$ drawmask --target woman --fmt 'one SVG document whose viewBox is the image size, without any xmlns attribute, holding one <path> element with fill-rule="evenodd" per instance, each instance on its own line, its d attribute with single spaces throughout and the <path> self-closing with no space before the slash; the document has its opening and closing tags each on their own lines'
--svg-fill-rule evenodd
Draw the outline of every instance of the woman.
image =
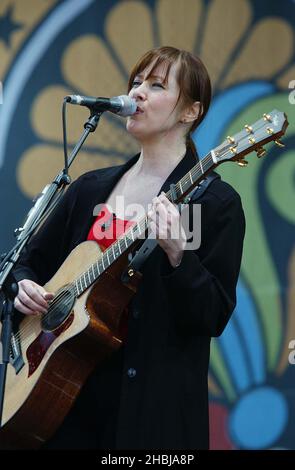
<svg viewBox="0 0 295 470">
<path fill-rule="evenodd" d="M 87 239 L 94 239 L 93 207 L 105 201 L 119 220 L 125 220 L 126 216 L 116 205 L 116 196 L 123 196 L 125 209 L 129 204 L 138 203 L 148 212 L 151 228 L 158 240 L 158 246 L 142 267 L 143 277 L 136 295 L 129 307 L 127 334 L 125 345 L 93 373 L 57 434 L 47 444 L 48 448 L 171 449 L 207 449 L 209 445 L 207 376 L 209 358 L 210 338 L 221 334 L 235 306 L 235 289 L 240 267 L 244 229 L 244 217 L 239 196 L 231 187 L 217 178 L 197 202 L 202 204 L 202 241 L 199 250 L 186 250 L 186 241 L 183 229 L 178 238 L 172 237 L 172 230 L 179 222 L 179 211 L 163 194 L 196 164 L 198 158 L 190 135 L 204 118 L 210 104 L 211 90 L 208 74 L 200 59 L 187 52 L 171 47 L 162 47 L 147 52 L 134 67 L 129 80 L 129 95 L 137 101 L 137 113 L 127 118 L 127 131 L 141 143 L 141 152 L 122 166 L 88 172 L 72 184 L 56 211 L 31 242 L 27 253 L 22 259 L 16 272 L 19 283 L 19 293 L 15 301 L 15 307 L 24 314 L 45 313 L 52 295 L 40 287 L 49 280 L 72 249 L 79 243 Z"/>
</svg>

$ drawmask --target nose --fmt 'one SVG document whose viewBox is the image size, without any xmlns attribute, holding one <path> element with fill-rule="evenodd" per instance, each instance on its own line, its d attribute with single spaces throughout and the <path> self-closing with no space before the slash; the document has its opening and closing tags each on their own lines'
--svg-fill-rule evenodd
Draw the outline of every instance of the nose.
<svg viewBox="0 0 295 470">
<path fill-rule="evenodd" d="M 134 87 L 131 91 L 131 97 L 138 101 L 144 101 L 146 98 L 146 88 L 143 82 L 140 85 L 135 88 Z"/>
</svg>

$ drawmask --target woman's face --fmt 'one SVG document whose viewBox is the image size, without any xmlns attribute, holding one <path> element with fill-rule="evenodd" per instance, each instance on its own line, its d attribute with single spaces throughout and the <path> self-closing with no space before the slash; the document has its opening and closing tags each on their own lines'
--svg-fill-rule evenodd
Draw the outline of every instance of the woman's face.
<svg viewBox="0 0 295 470">
<path fill-rule="evenodd" d="M 155 68 L 151 76 L 147 77 L 151 66 L 135 76 L 132 87 L 128 95 L 135 99 L 137 104 L 137 112 L 133 115 L 128 117 L 126 127 L 128 132 L 141 141 L 149 140 L 161 135 L 164 136 L 175 131 L 179 126 L 180 115 L 179 106 L 176 106 L 179 96 L 179 88 L 176 77 L 177 68 L 177 64 L 173 64 L 170 69 L 167 82 L 164 84 L 165 74 L 165 66 L 161 65 Z"/>
</svg>

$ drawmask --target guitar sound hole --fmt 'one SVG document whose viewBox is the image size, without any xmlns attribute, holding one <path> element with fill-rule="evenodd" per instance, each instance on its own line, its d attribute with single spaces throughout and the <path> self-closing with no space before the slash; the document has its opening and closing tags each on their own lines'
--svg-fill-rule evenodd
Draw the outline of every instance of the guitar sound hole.
<svg viewBox="0 0 295 470">
<path fill-rule="evenodd" d="M 41 324 L 43 331 L 48 332 L 55 330 L 57 328 L 64 322 L 71 312 L 73 308 L 75 300 L 75 296 L 73 292 L 69 289 L 63 289 L 57 293 L 57 294 L 51 302 L 49 307 L 47 313 L 43 314 Z"/>
</svg>

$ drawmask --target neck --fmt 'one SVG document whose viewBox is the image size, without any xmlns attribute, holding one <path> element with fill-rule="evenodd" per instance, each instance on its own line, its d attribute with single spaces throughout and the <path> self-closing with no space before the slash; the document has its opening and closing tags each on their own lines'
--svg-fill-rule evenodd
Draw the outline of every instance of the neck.
<svg viewBox="0 0 295 470">
<path fill-rule="evenodd" d="M 178 164 L 184 156 L 186 151 L 186 147 L 184 141 L 179 141 L 175 144 L 169 144 L 166 140 L 164 143 L 158 142 L 154 143 L 146 142 L 142 143 L 141 153 L 139 159 L 134 167 L 134 170 L 137 175 L 151 175 L 161 177 L 167 177 Z"/>
</svg>

